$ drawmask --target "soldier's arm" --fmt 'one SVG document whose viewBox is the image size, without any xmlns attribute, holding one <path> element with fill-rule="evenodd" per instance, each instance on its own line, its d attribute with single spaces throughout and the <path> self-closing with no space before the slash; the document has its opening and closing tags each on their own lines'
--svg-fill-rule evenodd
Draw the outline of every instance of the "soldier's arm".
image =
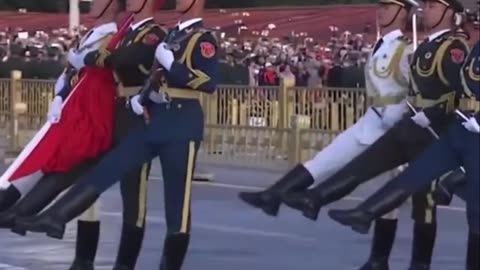
<svg viewBox="0 0 480 270">
<path fill-rule="evenodd" d="M 103 67 L 108 67 L 116 69 L 119 68 L 125 68 L 138 67 L 145 70 L 145 72 L 149 72 L 153 62 L 155 50 L 157 46 L 164 37 L 166 33 L 159 27 L 156 26 L 151 28 L 145 34 L 140 31 L 138 35 L 133 39 L 132 43 L 125 46 L 121 46 L 115 50 L 110 52 L 104 47 L 93 53 L 88 54 L 85 58 L 85 64 Z"/>
<path fill-rule="evenodd" d="M 442 81 L 447 84 L 455 98 L 457 98 L 463 93 L 463 89 L 460 76 L 460 71 L 463 65 L 468 53 L 469 49 L 467 43 L 461 38 L 454 38 L 446 41 L 450 43 L 444 52 L 440 62 L 441 66 L 437 69 L 439 72 L 439 76 Z M 434 106 L 429 108 L 424 109 L 424 112 L 429 119 L 433 119 L 436 117 L 445 113 L 445 107 Z"/>
<path fill-rule="evenodd" d="M 408 44 L 405 48 L 399 61 L 398 65 L 400 78 L 399 78 L 403 84 L 408 85 L 409 85 L 410 75 L 410 64 L 414 50 L 413 48 L 413 44 Z"/>
<path fill-rule="evenodd" d="M 180 62 L 180 59 L 175 59 L 170 70 L 167 75 L 168 81 L 171 81 L 178 85 L 184 85 L 192 89 L 210 93 L 213 93 L 216 89 L 218 77 L 218 53 L 217 42 L 211 33 L 204 33 L 198 40 L 192 53 L 191 60 L 193 64 L 191 68 L 187 64 L 188 58 L 185 62 Z"/>
</svg>

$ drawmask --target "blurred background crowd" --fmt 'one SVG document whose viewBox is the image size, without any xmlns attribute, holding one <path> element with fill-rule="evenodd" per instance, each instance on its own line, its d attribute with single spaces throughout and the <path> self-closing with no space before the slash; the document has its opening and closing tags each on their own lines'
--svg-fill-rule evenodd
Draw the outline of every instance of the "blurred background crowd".
<svg viewBox="0 0 480 270">
<path fill-rule="evenodd" d="M 352 29 L 333 24 L 315 25 L 327 34 L 320 36 L 294 29 L 295 16 L 294 12 L 282 21 L 277 20 L 265 23 L 261 28 L 253 29 L 245 22 L 250 15 L 250 9 L 243 11 L 218 9 L 213 12 L 221 13 L 232 21 L 221 27 L 210 25 L 216 30 L 221 46 L 221 84 L 251 85 L 278 85 L 281 77 L 294 78 L 296 86 L 319 87 L 364 87 L 363 66 L 377 36 L 375 23 L 375 18 L 371 18 Z M 0 31 L 0 78 L 9 78 L 11 70 L 21 70 L 23 78 L 54 79 L 63 71 L 66 51 L 77 36 L 70 34 L 67 28 L 49 29 L 42 28 L 34 29 L 24 29 L 10 25 Z M 275 29 L 281 24 L 284 29 L 287 22 L 292 24 L 292 31 L 276 33 Z M 468 18 L 473 21 L 474 17 L 478 16 L 476 11 L 467 10 Z M 88 28 L 82 25 L 77 31 L 77 35 L 81 35 Z M 29 13 L 25 8 L 15 11 L 20 15 Z M 473 28 L 478 32 L 478 25 Z M 278 12 L 272 9 L 270 13 Z"/>
</svg>

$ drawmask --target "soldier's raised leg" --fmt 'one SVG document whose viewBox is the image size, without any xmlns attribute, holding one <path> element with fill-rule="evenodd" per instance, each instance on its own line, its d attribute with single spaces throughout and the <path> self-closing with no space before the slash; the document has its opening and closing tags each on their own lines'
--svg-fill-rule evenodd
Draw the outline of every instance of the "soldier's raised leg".
<svg viewBox="0 0 480 270">
<path fill-rule="evenodd" d="M 282 200 L 282 196 L 292 192 L 302 192 L 316 181 L 322 181 L 333 175 L 337 171 L 347 164 L 353 158 L 366 149 L 369 145 L 360 144 L 358 140 L 353 127 L 341 133 L 327 146 L 315 155 L 315 157 L 303 164 L 299 164 L 292 169 L 272 185 L 263 191 L 257 192 L 241 192 L 238 197 L 253 207 L 262 209 L 268 215 L 276 216 Z"/>
</svg>

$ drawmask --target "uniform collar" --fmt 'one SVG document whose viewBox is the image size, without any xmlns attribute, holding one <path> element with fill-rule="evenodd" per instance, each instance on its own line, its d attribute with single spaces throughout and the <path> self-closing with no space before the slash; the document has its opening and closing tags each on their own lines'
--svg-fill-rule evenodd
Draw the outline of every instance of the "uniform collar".
<svg viewBox="0 0 480 270">
<path fill-rule="evenodd" d="M 398 29 L 390 32 L 383 36 L 382 38 L 384 42 L 389 42 L 395 40 L 404 35 L 402 31 L 399 29 Z"/>
<path fill-rule="evenodd" d="M 450 31 L 452 30 L 448 29 L 444 29 L 442 30 L 441 30 L 429 35 L 428 38 L 429 41 L 431 41 Z"/>
<path fill-rule="evenodd" d="M 117 26 L 117 24 L 113 22 L 111 22 L 109 23 L 101 24 L 101 25 L 94 27 L 94 29 L 93 30 L 99 33 L 104 33 L 108 34 L 109 33 L 113 33 L 118 31 Z"/>
<path fill-rule="evenodd" d="M 147 22 L 154 19 L 153 17 L 149 17 L 147 18 L 142 20 L 136 23 L 131 25 L 130 28 L 130 29 L 135 30 L 137 29 Z"/>
<path fill-rule="evenodd" d="M 185 29 L 195 25 L 202 22 L 202 18 L 193 18 L 195 19 L 190 19 L 186 21 L 182 22 L 178 22 L 176 27 L 178 30 L 179 31 L 183 31 Z"/>
</svg>

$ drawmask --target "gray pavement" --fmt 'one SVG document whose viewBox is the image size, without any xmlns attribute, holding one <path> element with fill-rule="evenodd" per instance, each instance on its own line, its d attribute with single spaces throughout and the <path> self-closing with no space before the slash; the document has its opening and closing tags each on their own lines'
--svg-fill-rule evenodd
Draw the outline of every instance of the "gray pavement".
<svg viewBox="0 0 480 270">
<path fill-rule="evenodd" d="M 362 236 L 331 221 L 323 211 L 318 222 L 312 222 L 304 218 L 298 213 L 283 207 L 278 218 L 267 217 L 259 211 L 247 207 L 236 198 L 237 193 L 242 190 L 251 190 L 267 185 L 280 176 L 282 169 L 267 171 L 244 168 L 209 166 L 208 170 L 215 173 L 216 179 L 214 184 L 195 184 L 193 192 L 193 228 L 191 245 L 184 269 L 189 270 L 351 270 L 365 261 L 369 251 L 370 236 Z M 30 234 L 25 237 L 19 237 L 7 231 L 0 231 L 0 270 L 66 270 L 73 256 L 75 241 L 75 224 L 71 223 L 68 228 L 66 238 L 62 241 L 50 239 L 42 235 Z M 432 270 L 462 270 L 464 265 L 466 229 L 465 216 L 462 202 L 455 201 L 453 207 L 439 210 L 440 225 Z M 144 270 L 158 269 L 165 229 L 160 168 L 155 165 L 149 187 L 149 206 L 147 234 L 137 269 Z M 102 229 L 101 242 L 97 259 L 97 269 L 111 269 L 116 253 L 121 226 L 121 207 L 118 187 L 116 186 L 102 196 Z M 391 270 L 406 270 L 410 258 L 412 222 L 409 217 L 410 206 L 406 205 L 401 210 L 401 222 L 394 251 L 391 260 Z M 379 183 L 370 183 L 363 186 L 350 197 L 335 204 L 331 207 L 347 207 L 358 203 L 358 199 L 373 191 Z"/>
</svg>

